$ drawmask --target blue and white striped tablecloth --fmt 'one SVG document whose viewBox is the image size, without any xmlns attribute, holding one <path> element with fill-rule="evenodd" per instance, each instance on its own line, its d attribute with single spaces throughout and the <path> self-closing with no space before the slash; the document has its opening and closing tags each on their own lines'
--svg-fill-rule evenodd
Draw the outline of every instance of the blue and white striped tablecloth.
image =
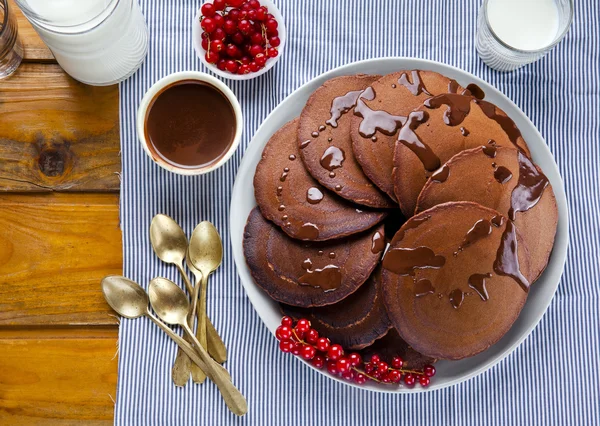
<svg viewBox="0 0 600 426">
<path fill-rule="evenodd" d="M 576 0 L 575 19 L 570 33 L 545 59 L 512 73 L 500 74 L 486 67 L 475 54 L 476 18 L 480 0 L 276 0 L 288 27 L 288 42 L 284 56 L 271 72 L 247 82 L 228 82 L 240 101 L 246 119 L 242 144 L 232 159 L 222 169 L 202 177 L 174 176 L 154 165 L 139 146 L 135 129 L 136 109 L 145 91 L 158 79 L 177 70 L 204 70 L 191 45 L 191 26 L 199 0 L 140 0 L 151 32 L 149 56 L 138 73 L 120 85 L 120 99 L 123 173 L 121 211 L 124 240 L 124 274 L 144 285 L 155 275 L 180 280 L 175 269 L 160 262 L 152 252 L 147 232 L 154 213 L 165 213 L 175 218 L 189 234 L 199 220 L 214 222 L 226 242 L 224 264 L 210 280 L 208 311 L 229 350 L 228 370 L 249 401 L 250 413 L 239 419 L 228 412 L 213 384 L 176 388 L 171 382 L 170 371 L 177 347 L 147 319 L 121 321 L 119 341 L 119 371 L 115 421 L 121 425 L 254 425 L 259 426 L 424 425 L 596 425 L 600 423 L 599 338 L 600 273 L 599 190 L 600 142 L 600 12 L 598 0 Z M 236 171 L 251 137 L 268 113 L 296 88 L 325 71 L 353 61 L 384 56 L 412 56 L 444 62 L 473 73 L 499 88 L 529 116 L 548 142 L 564 178 L 571 215 L 570 250 L 563 278 L 550 308 L 530 337 L 510 356 L 488 372 L 455 387 L 419 395 L 387 395 L 367 392 L 336 383 L 304 366 L 299 360 L 279 352 L 277 345 L 250 304 L 237 276 L 229 242 L 229 210 L 231 191 Z"/>
</svg>

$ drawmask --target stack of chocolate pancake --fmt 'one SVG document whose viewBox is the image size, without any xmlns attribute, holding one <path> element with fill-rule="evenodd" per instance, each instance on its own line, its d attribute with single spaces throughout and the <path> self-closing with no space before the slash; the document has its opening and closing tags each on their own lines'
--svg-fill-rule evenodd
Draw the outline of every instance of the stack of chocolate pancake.
<svg viewBox="0 0 600 426">
<path fill-rule="evenodd" d="M 250 214 L 244 234 L 244 252 L 255 283 L 281 304 L 282 313 L 297 318 L 308 318 L 320 333 L 350 350 L 396 354 L 405 357 L 409 367 L 417 368 L 436 359 L 459 359 L 475 355 L 499 340 L 511 327 L 526 302 L 528 290 L 544 271 L 551 255 L 558 218 L 555 196 L 547 178 L 532 160 L 525 140 L 514 122 L 499 108 L 486 100 L 483 91 L 473 84 L 462 87 L 455 81 L 432 71 L 406 70 L 384 76 L 368 75 L 341 76 L 330 80 L 312 94 L 299 117 L 283 126 L 267 143 L 253 179 L 257 206 Z"/>
</svg>

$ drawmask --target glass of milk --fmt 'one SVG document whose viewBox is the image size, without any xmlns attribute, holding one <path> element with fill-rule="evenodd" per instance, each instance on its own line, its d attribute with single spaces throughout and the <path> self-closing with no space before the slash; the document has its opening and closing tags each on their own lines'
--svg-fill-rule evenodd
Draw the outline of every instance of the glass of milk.
<svg viewBox="0 0 600 426">
<path fill-rule="evenodd" d="M 490 67 L 500 71 L 511 71 L 533 62 L 541 58 L 563 39 L 570 27 L 573 17 L 573 0 L 484 0 L 479 12 L 477 39 L 476 46 L 480 57 Z"/>
<path fill-rule="evenodd" d="M 36 31 L 48 46 L 63 69 L 74 78 L 86 84 L 102 86 L 118 83 L 133 74 L 144 60 L 148 49 L 148 29 L 137 0 L 15 0 Z"/>
</svg>

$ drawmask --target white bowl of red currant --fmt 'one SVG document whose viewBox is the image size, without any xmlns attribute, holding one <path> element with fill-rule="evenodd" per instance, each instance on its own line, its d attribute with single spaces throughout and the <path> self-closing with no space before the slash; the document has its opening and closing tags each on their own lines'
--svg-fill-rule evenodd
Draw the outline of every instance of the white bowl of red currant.
<svg viewBox="0 0 600 426">
<path fill-rule="evenodd" d="M 221 77 L 236 80 L 245 80 L 254 78 L 265 73 L 274 66 L 281 56 L 286 42 L 286 31 L 282 15 L 274 4 L 269 0 L 210 0 L 201 6 L 194 19 L 192 35 L 194 47 L 198 56 L 208 69 Z"/>
</svg>

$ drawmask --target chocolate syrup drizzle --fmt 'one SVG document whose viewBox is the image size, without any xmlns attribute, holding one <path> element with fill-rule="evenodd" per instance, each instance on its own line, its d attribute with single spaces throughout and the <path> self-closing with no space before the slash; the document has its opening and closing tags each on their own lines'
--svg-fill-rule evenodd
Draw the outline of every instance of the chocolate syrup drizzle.
<svg viewBox="0 0 600 426">
<path fill-rule="evenodd" d="M 406 121 L 408 117 L 402 116 L 395 116 L 383 111 L 377 110 L 373 110 L 367 106 L 363 99 L 372 101 L 375 97 L 375 91 L 369 86 L 358 98 L 354 111 L 355 115 L 363 118 L 359 126 L 359 134 L 365 138 L 371 138 L 378 131 L 389 136 L 394 135 L 398 130 Z"/>
<path fill-rule="evenodd" d="M 475 290 L 483 301 L 489 300 L 489 296 L 485 284 L 485 279 L 493 277 L 491 273 L 487 273 L 485 274 L 474 274 L 469 277 L 468 281 L 469 287 Z"/>
<path fill-rule="evenodd" d="M 516 212 L 524 212 L 535 206 L 541 198 L 545 189 L 549 182 L 546 176 L 536 168 L 536 167 L 526 155 L 520 151 L 518 152 L 519 172 L 518 184 L 513 190 L 511 196 L 511 206 L 508 215 L 511 220 L 515 220 Z"/>
<path fill-rule="evenodd" d="M 426 111 L 414 111 L 409 114 L 407 122 L 402 127 L 399 132 L 398 141 L 411 150 L 419 159 L 427 171 L 434 171 L 438 169 L 441 164 L 440 160 L 427 144 L 423 143 L 415 132 L 415 131 L 420 125 L 428 120 L 429 116 Z"/>
<path fill-rule="evenodd" d="M 479 105 L 484 114 L 489 118 L 495 121 L 500 125 L 503 130 L 507 135 L 513 144 L 517 145 L 518 140 L 521 136 L 521 133 L 512 120 L 508 116 L 499 114 L 497 109 L 495 105 L 486 101 L 476 100 L 474 102 Z"/>
<path fill-rule="evenodd" d="M 429 294 L 434 294 L 435 290 L 430 280 L 426 279 L 421 279 L 417 281 L 416 280 L 414 288 L 415 294 L 416 297 L 420 297 L 425 296 Z"/>
<path fill-rule="evenodd" d="M 456 126 L 461 124 L 470 111 L 470 105 L 473 98 L 453 93 L 444 93 L 425 100 L 424 105 L 429 108 L 436 109 L 446 104 L 447 109 L 444 113 L 444 123 L 450 126 Z"/>
<path fill-rule="evenodd" d="M 306 240 L 314 240 L 318 238 L 319 232 L 319 228 L 315 225 L 311 223 L 304 223 L 300 228 L 297 234 L 296 233 L 296 238 Z"/>
<path fill-rule="evenodd" d="M 328 265 L 322 268 L 311 270 L 307 270 L 306 273 L 299 277 L 298 282 L 302 285 L 306 285 L 321 289 L 325 292 L 329 292 L 338 288 L 341 284 L 342 277 L 340 267 L 336 265 Z"/>
<path fill-rule="evenodd" d="M 448 179 L 450 170 L 448 165 L 444 165 L 436 171 L 431 175 L 431 180 L 434 182 L 442 183 L 446 181 Z"/>
<path fill-rule="evenodd" d="M 466 248 L 472 245 L 478 241 L 486 237 L 491 234 L 492 230 L 492 226 L 491 222 L 485 219 L 479 219 L 467 233 L 464 240 L 458 248 L 457 252 L 461 252 Z"/>
<path fill-rule="evenodd" d="M 484 91 L 477 85 L 473 83 L 467 85 L 466 90 L 474 97 L 480 100 L 484 99 L 485 95 Z"/>
<path fill-rule="evenodd" d="M 526 292 L 528 292 L 530 285 L 529 281 L 521 274 L 518 256 L 518 246 L 516 234 L 516 229 L 512 221 L 508 221 L 504 232 L 501 238 L 501 242 L 497 252 L 496 258 L 493 265 L 494 271 L 499 275 L 508 276 L 514 279 L 521 287 Z"/>
<path fill-rule="evenodd" d="M 494 172 L 494 177 L 499 183 L 504 184 L 511 180 L 512 176 L 512 172 L 507 168 L 503 166 L 498 166 Z"/>
<path fill-rule="evenodd" d="M 414 96 L 417 96 L 424 92 L 427 95 L 432 96 L 432 94 L 428 92 L 424 85 L 422 81 L 418 70 L 412 70 L 411 74 L 413 82 L 412 83 L 408 80 L 408 76 L 406 72 L 403 73 L 398 80 L 398 83 L 402 85 L 408 89 Z"/>
<path fill-rule="evenodd" d="M 325 122 L 334 128 L 337 128 L 339 119 L 344 113 L 348 112 L 351 108 L 355 106 L 359 97 L 363 90 L 358 90 L 356 91 L 351 91 L 342 96 L 337 97 L 333 99 L 331 109 L 330 108 L 331 118 Z"/>
<path fill-rule="evenodd" d="M 320 160 L 320 163 L 322 167 L 330 171 L 332 171 L 337 168 L 341 167 L 345 159 L 345 154 L 343 149 L 337 147 L 332 145 L 327 148 L 324 152 Z"/>
<path fill-rule="evenodd" d="M 307 194 L 306 198 L 308 203 L 313 204 L 317 204 L 321 202 L 324 196 L 323 192 L 318 188 L 314 187 L 312 187 L 307 190 Z"/>
<path fill-rule="evenodd" d="M 462 304 L 464 300 L 464 294 L 462 290 L 458 289 L 455 289 L 450 292 L 449 297 L 450 302 L 452 305 L 454 309 L 459 309 Z"/>
<path fill-rule="evenodd" d="M 445 257 L 436 254 L 428 247 L 422 246 L 415 248 L 392 248 L 387 251 L 383 259 L 383 267 L 388 270 L 399 275 L 406 276 L 414 276 L 416 269 L 431 268 L 438 269 L 445 265 Z"/>
<path fill-rule="evenodd" d="M 405 232 L 412 229 L 415 229 L 423 223 L 430 219 L 431 215 L 427 215 L 419 217 L 413 217 L 402 226 L 400 230 L 397 231 L 391 242 L 392 244 L 396 243 L 400 241 L 404 238 Z"/>
<path fill-rule="evenodd" d="M 375 254 L 379 253 L 383 251 L 385 247 L 385 240 L 382 234 L 378 231 L 373 235 L 372 240 L 371 253 Z"/>
</svg>

